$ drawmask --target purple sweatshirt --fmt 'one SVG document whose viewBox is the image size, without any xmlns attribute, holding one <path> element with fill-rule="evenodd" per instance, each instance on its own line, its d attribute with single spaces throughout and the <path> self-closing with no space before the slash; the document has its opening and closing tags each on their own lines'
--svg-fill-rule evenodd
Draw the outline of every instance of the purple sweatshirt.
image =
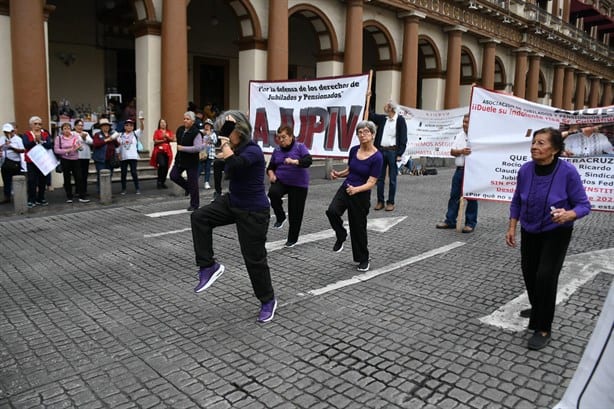
<svg viewBox="0 0 614 409">
<path fill-rule="evenodd" d="M 229 185 L 229 195 L 231 206 L 244 210 L 251 211 L 260 211 L 269 209 L 270 205 L 265 189 L 264 181 L 265 165 L 264 155 L 261 149 L 257 144 L 250 140 L 250 141 L 236 149 L 233 155 L 227 158 L 225 162 L 224 172 L 230 180 Z"/>
<path fill-rule="evenodd" d="M 559 227 L 573 227 L 573 222 L 558 224 L 552 221 L 550 206 L 567 210 L 574 210 L 578 219 L 589 214 L 591 206 L 582 183 L 579 173 L 573 165 L 561 159 L 557 159 L 558 162 L 553 172 L 544 176 L 538 176 L 535 172 L 536 164 L 532 160 L 526 163 L 518 170 L 517 185 L 510 207 L 510 218 L 517 219 L 524 230 L 530 233 L 538 233 L 552 230 Z"/>
</svg>

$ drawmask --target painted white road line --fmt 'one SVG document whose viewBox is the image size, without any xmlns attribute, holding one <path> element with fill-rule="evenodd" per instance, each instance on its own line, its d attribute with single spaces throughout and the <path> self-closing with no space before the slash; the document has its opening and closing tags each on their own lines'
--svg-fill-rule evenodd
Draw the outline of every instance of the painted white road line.
<svg viewBox="0 0 614 409">
<path fill-rule="evenodd" d="M 326 230 L 310 234 L 300 235 L 300 236 L 296 246 L 308 243 L 330 238 L 335 237 L 334 229 Z M 285 248 L 284 244 L 286 243 L 286 240 L 279 240 L 281 241 L 267 242 L 265 246 L 268 252 L 279 250 Z"/>
<path fill-rule="evenodd" d="M 367 220 L 367 229 L 375 232 L 382 233 L 386 232 L 393 227 L 407 218 L 407 216 L 400 217 L 386 217 Z M 329 229 L 318 232 L 300 236 L 296 246 L 334 237 L 335 237 L 334 230 Z M 286 240 L 280 240 L 278 241 L 270 242 L 266 243 L 266 248 L 268 252 L 279 250 L 285 248 L 285 244 Z M 347 221 L 343 224 L 347 227 Z"/>
<path fill-rule="evenodd" d="M 157 233 L 149 234 L 144 234 L 144 238 L 150 238 L 163 236 L 172 234 L 176 234 L 188 231 L 191 231 L 191 228 L 186 228 L 177 230 L 170 231 Z"/>
<path fill-rule="evenodd" d="M 183 209 L 179 210 L 175 210 L 159 212 L 147 214 L 144 215 L 151 218 L 156 218 L 168 216 L 185 213 L 189 213 L 186 209 Z"/>
<path fill-rule="evenodd" d="M 614 274 L 614 248 L 611 248 L 567 256 L 559 278 L 559 285 L 556 303 L 558 304 L 568 298 L 580 287 L 600 272 Z M 519 317 L 520 310 L 530 307 L 526 290 L 524 293 L 507 303 L 491 314 L 480 318 L 480 321 L 487 324 L 517 332 L 527 330 L 528 319 Z"/>
<path fill-rule="evenodd" d="M 453 242 L 451 244 L 428 251 L 419 255 L 403 260 L 375 270 L 370 271 L 360 275 L 355 276 L 349 279 L 340 281 L 326 286 L 322 288 L 308 291 L 309 294 L 314 295 L 320 295 L 352 285 L 360 283 L 381 275 L 398 269 L 434 256 L 440 254 L 450 251 L 465 244 L 464 242 Z"/>
</svg>

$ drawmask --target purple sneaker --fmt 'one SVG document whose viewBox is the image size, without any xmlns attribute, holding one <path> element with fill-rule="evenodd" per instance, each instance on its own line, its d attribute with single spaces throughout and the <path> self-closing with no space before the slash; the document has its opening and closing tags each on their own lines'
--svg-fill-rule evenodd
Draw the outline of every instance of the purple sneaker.
<svg viewBox="0 0 614 409">
<path fill-rule="evenodd" d="M 215 262 L 214 264 L 208 267 L 201 267 L 199 271 L 199 283 L 194 289 L 195 293 L 200 293 L 212 285 L 223 273 L 225 269 L 224 265 Z"/>
<path fill-rule="evenodd" d="M 275 311 L 277 307 L 277 302 L 276 298 L 272 298 L 271 300 L 262 304 L 260 311 L 259 316 L 257 321 L 263 323 L 269 322 L 273 319 Z"/>
</svg>

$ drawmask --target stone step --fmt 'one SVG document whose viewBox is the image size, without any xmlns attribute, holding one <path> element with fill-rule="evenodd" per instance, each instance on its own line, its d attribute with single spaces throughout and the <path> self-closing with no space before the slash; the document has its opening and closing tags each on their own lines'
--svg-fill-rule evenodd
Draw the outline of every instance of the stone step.
<svg viewBox="0 0 614 409">
<path fill-rule="evenodd" d="M 141 157 L 137 161 L 137 171 L 139 180 L 145 180 L 156 179 L 157 175 L 157 169 L 154 167 L 149 165 L 149 153 L 147 152 L 140 153 Z M 96 183 L 96 176 L 97 174 L 94 161 L 91 160 L 88 171 L 88 183 Z M 121 176 L 120 172 L 120 168 L 116 168 L 113 173 L 112 182 L 120 181 Z M 130 179 L 130 173 L 128 169 L 128 179 Z"/>
</svg>

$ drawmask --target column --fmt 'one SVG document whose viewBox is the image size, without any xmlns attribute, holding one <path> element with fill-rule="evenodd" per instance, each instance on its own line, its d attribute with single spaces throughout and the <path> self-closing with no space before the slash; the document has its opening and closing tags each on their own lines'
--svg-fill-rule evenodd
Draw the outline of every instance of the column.
<svg viewBox="0 0 614 409">
<path fill-rule="evenodd" d="M 589 108 L 598 107 L 599 105 L 599 94 L 601 83 L 600 78 L 596 77 L 590 77 L 590 81 L 591 81 L 590 85 L 589 100 Z"/>
<path fill-rule="evenodd" d="M 569 23 L 570 17 L 570 13 L 571 1 L 569 0 L 563 0 L 563 12 L 562 19 L 565 23 Z"/>
<path fill-rule="evenodd" d="M 161 109 L 162 115 L 167 121 L 169 129 L 175 129 L 182 124 L 183 114 L 186 109 L 188 101 L 188 83 L 187 79 L 188 73 L 187 32 L 187 5 L 186 0 L 163 0 L 162 8 L 163 12 L 161 46 Z"/>
<path fill-rule="evenodd" d="M 288 79 L 288 63 L 289 59 L 288 32 L 288 0 L 269 0 L 267 58 L 267 80 L 284 80 Z"/>
<path fill-rule="evenodd" d="M 402 105 L 415 108 L 417 105 L 418 61 L 418 44 L 419 24 L 420 20 L 425 18 L 426 14 L 418 12 L 403 13 L 399 17 L 403 18 L 404 27 L 401 80 L 400 103 Z"/>
<path fill-rule="evenodd" d="M 527 90 L 526 99 L 533 102 L 537 102 L 538 97 L 539 83 L 540 66 L 540 62 L 542 55 L 538 54 L 532 54 L 529 58 L 529 66 L 527 82 Z"/>
<path fill-rule="evenodd" d="M 603 94 L 601 104 L 601 106 L 607 106 L 612 105 L 612 97 L 613 99 L 612 87 L 613 85 L 611 81 L 608 81 L 604 82 Z"/>
<path fill-rule="evenodd" d="M 586 80 L 587 72 L 579 72 L 577 76 L 575 95 L 575 110 L 579 110 L 583 109 L 585 105 L 586 93 Z"/>
<path fill-rule="evenodd" d="M 344 57 L 344 75 L 359 74 L 362 72 L 363 30 L 363 0 L 346 0 L 346 21 L 345 34 Z"/>
<path fill-rule="evenodd" d="M 572 67 L 566 67 L 565 70 L 564 83 L 563 90 L 563 94 L 562 109 L 569 110 L 573 109 L 573 100 L 572 102 L 573 95 L 574 77 L 574 73 L 575 69 Z"/>
<path fill-rule="evenodd" d="M 520 48 L 522 49 L 515 50 L 516 54 L 516 60 L 514 81 L 513 94 L 518 97 L 525 98 L 526 85 L 527 79 L 527 61 L 528 49 L 524 48 Z"/>
<path fill-rule="evenodd" d="M 239 54 L 238 67 L 242 67 L 238 71 L 239 80 L 238 84 L 239 98 L 239 109 L 244 112 L 248 112 L 249 108 L 248 104 L 249 100 L 249 84 L 251 80 L 266 80 L 267 70 L 267 61 L 266 42 L 262 39 L 252 39 L 248 41 L 244 41 L 239 44 L 240 49 Z"/>
<path fill-rule="evenodd" d="M 161 117 L 160 95 L 161 73 L 161 23 L 149 21 L 142 21 L 135 24 L 135 59 L 137 109 L 144 112 L 145 120 L 145 131 L 147 135 L 151 135 L 158 125 L 158 121 Z M 151 151 L 153 147 L 153 141 L 151 137 L 146 137 L 141 140 L 147 150 Z"/>
<path fill-rule="evenodd" d="M 494 89 L 495 73 L 495 67 L 496 45 L 501 41 L 492 39 L 485 40 L 479 40 L 483 45 L 482 72 L 481 75 L 481 85 L 485 88 L 492 90 Z"/>
<path fill-rule="evenodd" d="M 28 120 L 31 116 L 36 115 L 41 117 L 45 128 L 49 130 L 49 104 L 48 87 L 47 56 L 45 31 L 46 11 L 43 6 L 44 2 L 37 0 L 10 1 L 10 25 L 15 119 L 22 131 L 29 130 Z"/>
<path fill-rule="evenodd" d="M 467 31 L 466 29 L 460 26 L 445 27 L 443 31 L 448 33 L 448 44 L 446 70 L 446 81 L 444 95 L 444 109 L 450 109 L 459 107 L 459 95 L 461 72 L 461 57 L 462 35 L 463 32 Z"/>
<path fill-rule="evenodd" d="M 566 64 L 560 63 L 554 65 L 554 73 L 552 87 L 552 100 L 551 105 L 554 107 L 562 108 L 563 96 L 564 78 L 565 72 L 565 68 Z"/>
</svg>

